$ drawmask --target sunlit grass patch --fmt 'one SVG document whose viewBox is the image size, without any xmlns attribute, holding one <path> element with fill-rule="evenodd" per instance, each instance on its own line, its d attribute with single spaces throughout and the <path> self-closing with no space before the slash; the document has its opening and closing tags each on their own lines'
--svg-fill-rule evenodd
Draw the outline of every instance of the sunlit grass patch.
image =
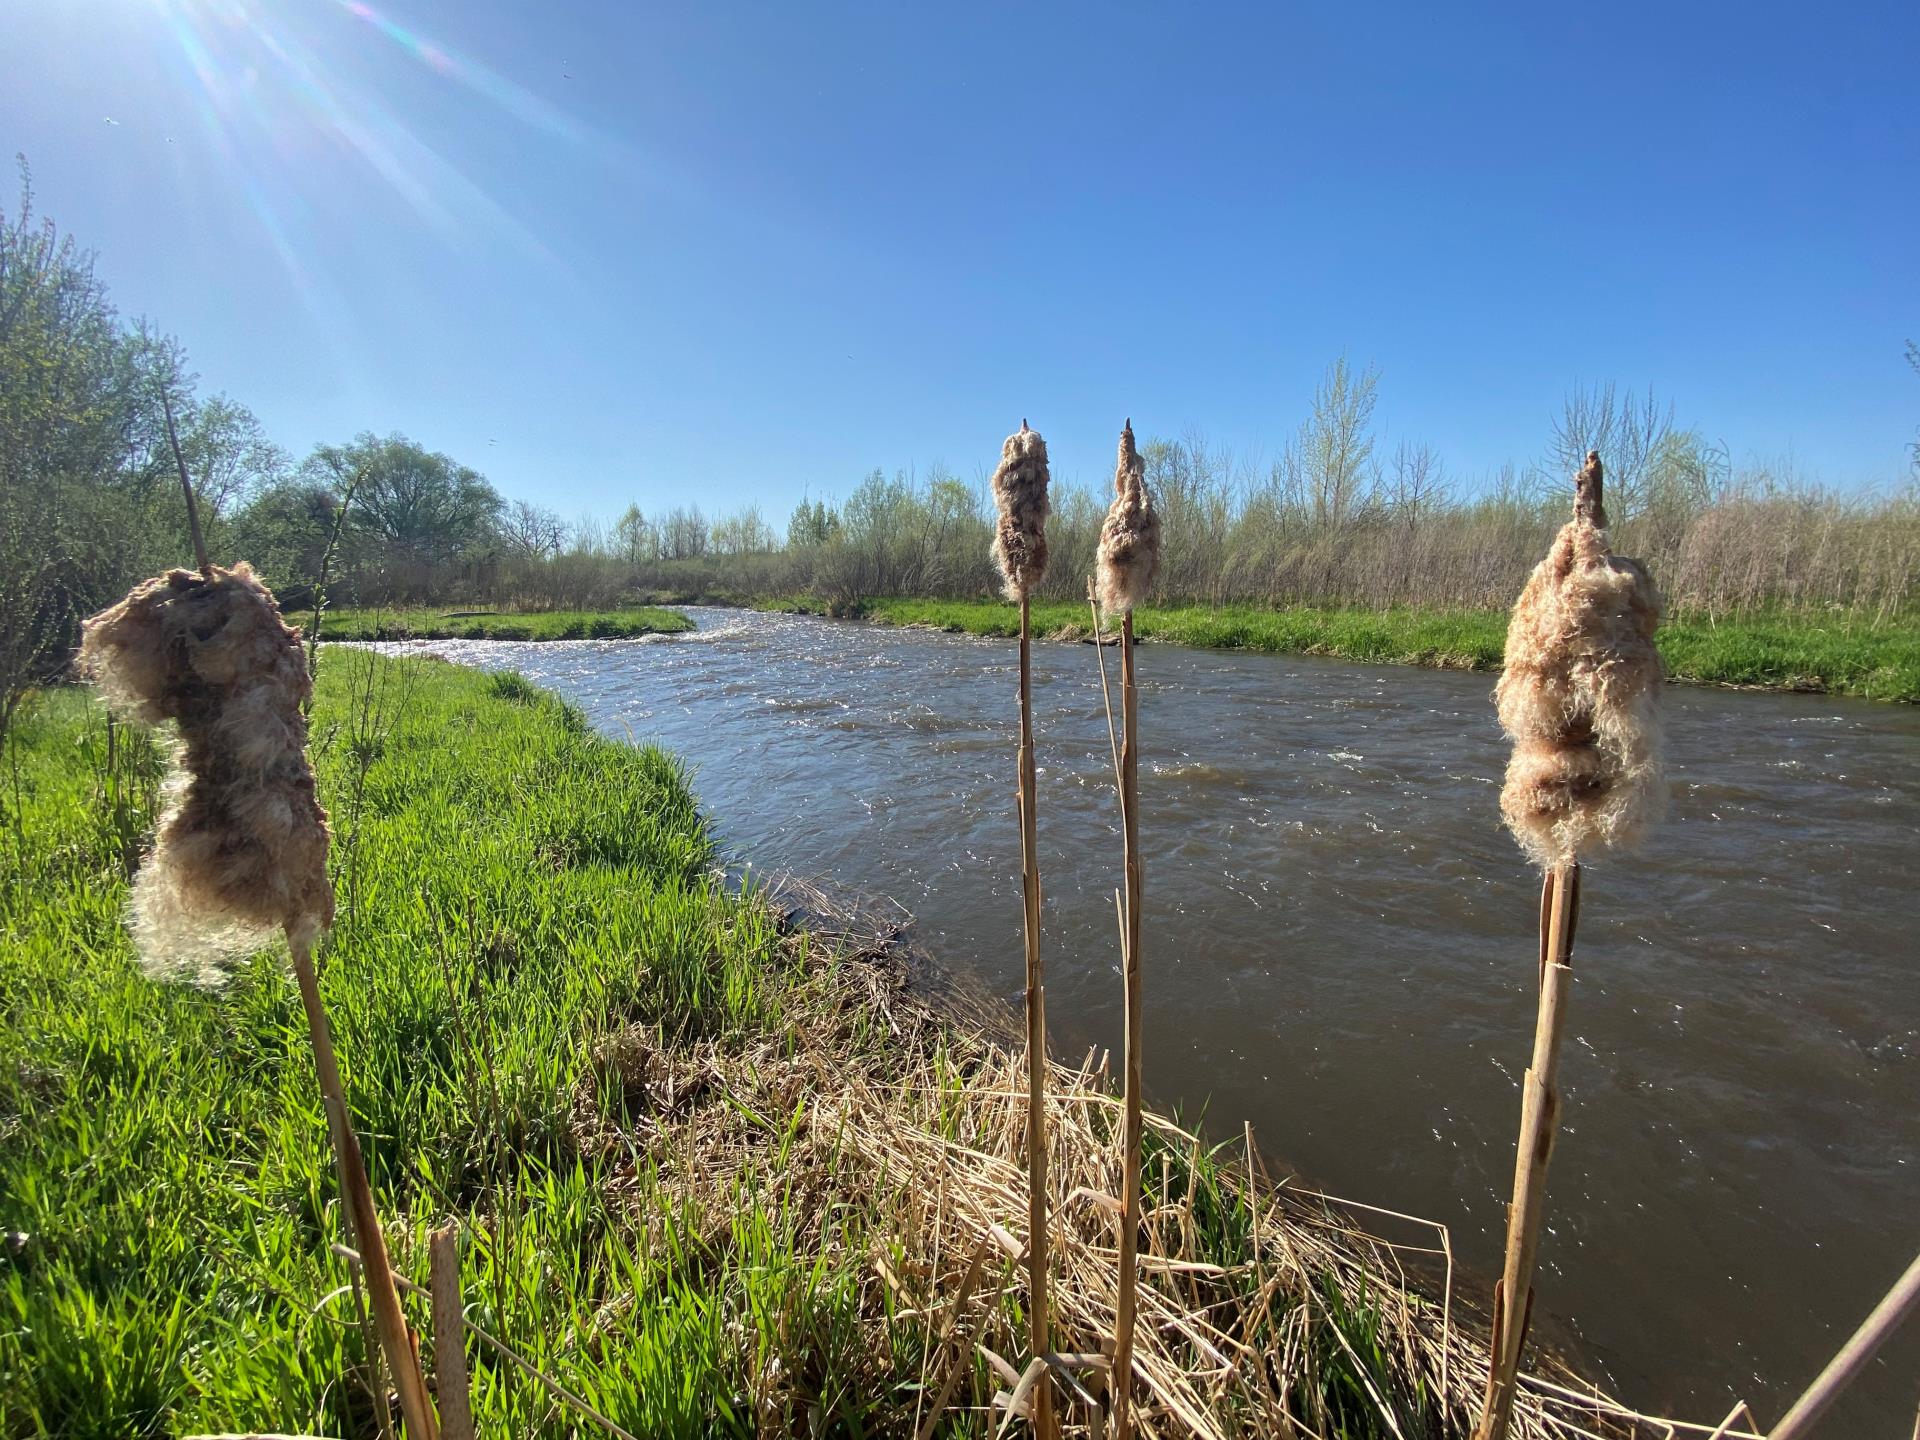
<svg viewBox="0 0 1920 1440">
<path fill-rule="evenodd" d="M 714 1294 L 693 1310 L 667 1313 L 674 1287 L 649 1283 L 647 1302 L 614 1315 L 599 1308 L 675 1267 L 632 1227 L 612 1224 L 600 1168 L 579 1151 L 580 1105 L 600 1038 L 629 1028 L 735 1046 L 778 1016 L 795 961 L 766 909 L 729 893 L 710 872 L 713 850 L 678 763 L 662 752 L 594 737 L 543 693 L 444 665 L 345 655 L 322 668 L 313 744 L 324 798 L 334 813 L 336 866 L 354 865 L 322 976 L 375 1186 L 395 1219 L 398 1263 L 420 1271 L 426 1225 L 448 1211 L 492 1217 L 469 1245 L 476 1318 L 601 1396 L 624 1396 L 630 1424 L 697 1431 L 718 1418 L 744 1359 L 719 1340 L 748 1298 L 724 1277 L 767 1262 L 732 1250 L 711 1258 Z M 0 1228 L 14 1236 L 0 1252 L 0 1407 L 6 1435 L 119 1436 L 253 1428 L 367 1434 L 360 1345 L 329 1243 L 341 1239 L 322 1119 L 295 993 L 274 956 L 260 956 L 219 993 L 151 983 L 138 974 L 121 920 L 126 878 L 145 840 L 161 769 L 154 740 L 116 726 L 109 765 L 106 717 L 85 692 L 39 696 L 19 728 L 19 814 L 6 806 L 7 885 L 0 893 Z M 497 1433 L 536 1434 L 551 1426 L 540 1394 L 483 1367 L 477 1399 Z M 658 1208 L 660 1246 L 697 1221 L 642 1188 L 634 1202 Z M 355 744 L 369 684 L 385 698 L 377 745 Z M 758 1245 L 799 1221 L 769 1202 Z M 705 1381 L 641 1388 L 647 1370 Z M 852 1214 L 835 1223 L 846 1243 L 860 1244 Z"/>
<path fill-rule="evenodd" d="M 678 611 L 654 607 L 608 611 L 518 612 L 458 615 L 434 608 L 361 609 L 330 609 L 323 615 L 322 638 L 327 640 L 488 639 L 534 641 L 634 638 L 647 635 L 682 633 L 694 629 L 692 620 Z M 311 616 L 290 612 L 289 621 L 310 626 Z"/>
</svg>

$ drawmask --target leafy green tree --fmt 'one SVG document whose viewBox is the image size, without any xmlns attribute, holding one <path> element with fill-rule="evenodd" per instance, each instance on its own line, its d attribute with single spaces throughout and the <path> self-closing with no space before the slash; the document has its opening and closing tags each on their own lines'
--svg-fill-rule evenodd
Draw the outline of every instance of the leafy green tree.
<svg viewBox="0 0 1920 1440">
<path fill-rule="evenodd" d="M 222 393 L 188 407 L 180 425 L 181 446 L 201 507 L 203 520 L 217 522 L 254 495 L 286 479 L 292 470 L 291 456 L 269 438 L 259 419 L 247 408 Z"/>
<path fill-rule="evenodd" d="M 283 479 L 260 491 L 232 517 L 231 531 L 236 552 L 245 556 L 266 577 L 280 599 L 287 604 L 305 603 L 318 577 L 343 503 L 343 492 L 331 482 L 308 477 Z M 335 573 L 347 578 L 365 563 L 366 541 L 349 530 L 340 537 L 344 553 L 335 555 Z M 350 577 L 339 585 L 328 585 L 336 601 L 351 588 Z"/>
<path fill-rule="evenodd" d="M 340 489 L 356 484 L 351 524 L 384 544 L 390 562 L 432 567 L 448 564 L 494 544 L 503 507 L 501 496 L 481 473 L 396 432 L 383 438 L 364 432 L 348 445 L 320 445 L 304 466 L 307 476 L 331 481 Z"/>
<path fill-rule="evenodd" d="M 656 558 L 658 551 L 658 535 L 637 504 L 630 504 L 614 524 L 615 551 L 625 564 L 636 569 Z"/>
<path fill-rule="evenodd" d="M 179 496 L 163 505 L 153 464 L 160 384 L 185 389 L 177 346 L 122 324 L 94 270 L 94 255 L 34 212 L 30 173 L 22 159 L 19 204 L 11 215 L 0 209 L 0 573 L 0 739 L 22 695 L 64 668 L 83 616 L 111 601 L 141 574 L 187 557 Z"/>
<path fill-rule="evenodd" d="M 790 549 L 801 549 L 823 546 L 831 542 L 840 530 L 839 514 L 822 501 L 808 501 L 804 497 L 791 514 L 788 525 L 787 544 Z"/>
</svg>

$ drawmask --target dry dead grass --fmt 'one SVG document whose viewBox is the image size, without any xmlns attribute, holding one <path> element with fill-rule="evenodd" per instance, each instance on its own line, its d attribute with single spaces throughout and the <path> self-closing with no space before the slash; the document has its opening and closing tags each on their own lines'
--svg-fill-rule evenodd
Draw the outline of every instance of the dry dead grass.
<svg viewBox="0 0 1920 1440">
<path fill-rule="evenodd" d="M 803 920 L 789 940 L 806 974 L 788 1033 L 743 1050 L 704 1039 L 682 1044 L 636 1029 L 604 1046 L 592 1086 L 621 1086 L 628 1126 L 611 1132 L 596 1094 L 581 1095 L 577 1136 L 583 1147 L 635 1157 L 610 1188 L 666 1181 L 723 1247 L 742 1180 L 775 1170 L 802 1210 L 861 1208 L 872 1216 L 862 1306 L 872 1391 L 906 1397 L 870 1416 L 889 1434 L 997 1434 L 1050 1369 L 1063 1434 L 1105 1434 L 1105 1373 L 1115 1319 L 1122 1110 L 1101 1059 L 1053 1068 L 1048 1088 L 1055 1353 L 1043 1367 L 1026 1358 L 1027 1080 L 1012 1018 L 949 991 L 936 1012 L 900 943 L 900 917 L 786 881 L 773 899 Z M 1148 1436 L 1464 1436 L 1477 1417 L 1490 1354 L 1485 1318 L 1461 1306 L 1444 1226 L 1322 1195 L 1266 1173 L 1251 1133 L 1218 1148 L 1164 1116 L 1148 1113 L 1136 1373 L 1146 1398 L 1133 1406 L 1138 1433 Z M 1711 1427 L 1648 1420 L 1583 1381 L 1551 1357 L 1525 1378 L 1510 1433 L 1528 1440 L 1712 1433 Z M 920 1331 L 920 1372 L 911 1384 L 886 1369 L 902 1324 Z M 793 1422 L 776 1375 L 754 1401 L 768 1435 Z"/>
</svg>

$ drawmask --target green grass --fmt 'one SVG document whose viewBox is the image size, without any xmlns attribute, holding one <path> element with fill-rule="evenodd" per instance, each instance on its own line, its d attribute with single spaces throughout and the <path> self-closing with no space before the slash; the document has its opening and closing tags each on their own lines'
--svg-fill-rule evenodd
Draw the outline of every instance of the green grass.
<svg viewBox="0 0 1920 1440">
<path fill-rule="evenodd" d="M 448 1213 L 476 1217 L 465 1260 L 472 1317 L 643 1435 L 752 1434 L 754 1377 L 776 1356 L 806 1403 L 825 1402 L 872 1366 L 855 1328 L 866 1239 L 859 1210 L 794 1201 L 776 1173 L 740 1176 L 720 1219 L 663 1178 L 659 1157 L 581 1145 L 582 1127 L 627 1121 L 622 1087 L 592 1084 L 600 1041 L 639 1025 L 662 1046 L 776 1044 L 795 964 L 764 907 L 733 898 L 709 878 L 712 847 L 675 760 L 593 736 L 578 713 L 514 678 L 342 652 L 322 669 L 314 733 L 323 797 L 332 811 L 342 914 L 322 958 L 324 991 L 398 1264 L 423 1277 L 425 1230 Z M 0 1167 L 0 1436 L 121 1437 L 254 1430 L 371 1435 L 359 1334 L 330 1243 L 343 1238 L 303 1019 L 281 959 L 259 956 L 218 993 L 150 982 L 136 969 L 121 917 L 126 878 L 146 839 L 162 765 L 154 743 L 121 727 L 109 768 L 104 715 L 83 691 L 39 696 L 0 777 Z M 572 1435 L 535 1385 L 481 1359 L 475 1393 L 483 1434 Z"/>
<path fill-rule="evenodd" d="M 649 607 L 614 611 L 557 611 L 451 616 L 441 609 L 425 608 L 328 610 L 323 618 L 322 637 L 326 640 L 382 641 L 416 639 L 488 639 L 534 641 L 622 638 L 687 632 L 695 628 L 689 618 L 674 610 Z M 290 613 L 289 621 L 309 625 L 312 616 Z"/>
<path fill-rule="evenodd" d="M 1920 621 L 1908 619 L 1882 624 L 1839 618 L 1772 616 L 1713 622 L 1684 617 L 1666 622 L 1658 636 L 1671 675 L 1695 683 L 1830 693 L 1920 703 Z M 1497 670 L 1503 657 L 1505 614 L 1403 609 L 1382 612 L 1338 609 L 1179 606 L 1143 608 L 1136 613 L 1136 631 L 1143 639 L 1202 647 L 1323 655 L 1358 661 L 1476 670 Z M 1017 634 L 1017 609 L 999 601 L 866 600 L 861 614 L 877 623 L 928 626 L 952 632 L 1003 637 Z M 1091 630 L 1085 603 L 1041 602 L 1032 607 L 1037 634 L 1083 639 Z M 806 601 L 782 600 L 763 607 L 803 611 L 819 607 Z"/>
</svg>

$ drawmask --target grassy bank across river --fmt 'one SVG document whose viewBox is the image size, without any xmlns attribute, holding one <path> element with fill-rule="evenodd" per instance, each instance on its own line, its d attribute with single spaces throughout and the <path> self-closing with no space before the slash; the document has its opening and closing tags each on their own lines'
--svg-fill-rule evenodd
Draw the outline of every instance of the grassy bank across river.
<svg viewBox="0 0 1920 1440">
<path fill-rule="evenodd" d="M 993 1434 L 992 1396 L 1023 1356 L 1024 1117 L 1019 1057 L 913 1000 L 892 934 L 820 902 L 733 891 L 713 877 L 713 845 L 675 759 L 597 736 L 579 711 L 516 677 L 344 649 L 323 653 L 311 745 L 332 823 L 339 916 L 321 958 L 321 981 L 397 1267 L 423 1279 L 429 1229 L 457 1221 L 468 1319 L 635 1435 L 910 1434 L 937 1414 L 943 1435 Z M 214 1431 L 375 1435 L 374 1392 L 346 1271 L 331 1247 L 345 1239 L 299 1003 L 279 955 L 259 954 L 215 992 L 150 981 L 137 970 L 121 915 L 164 779 L 160 744 L 116 725 L 85 691 L 35 696 L 14 730 L 0 817 L 0 1435 L 152 1438 Z M 1431 1259 L 1368 1238 L 1350 1214 L 1292 1187 L 1254 1186 L 1252 1142 L 1210 1148 L 1166 1118 L 1149 1120 L 1141 1367 L 1154 1396 L 1148 1435 L 1307 1432 L 1355 1437 L 1466 1435 L 1488 1362 L 1485 1335 L 1462 1311 L 1406 1287 Z M 1098 1069 L 1057 1067 L 1052 1093 L 1060 1351 L 1096 1357 L 1111 1319 L 1113 1224 L 1118 1109 Z M 536 1437 L 600 1432 L 476 1338 L 469 1355 L 480 1434 Z M 1516 1435 L 1626 1434 L 1607 1402 L 1558 1400 L 1544 1388 L 1527 1394 Z M 1077 1435 L 1100 1388 L 1097 1364 L 1061 1391 Z"/>
<path fill-rule="evenodd" d="M 1878 624 L 1844 618 L 1781 617 L 1710 622 L 1686 617 L 1668 620 L 1657 637 L 1670 673 L 1675 679 L 1698 683 L 1839 694 L 1920 703 L 1920 620 Z M 1142 639 L 1204 647 L 1321 655 L 1371 663 L 1393 663 L 1473 670 L 1495 670 L 1501 663 L 1506 623 L 1505 614 L 1407 609 L 1376 611 L 1310 608 L 1151 606 L 1136 611 L 1135 630 Z M 860 613 L 874 623 L 926 626 L 959 633 L 1005 637 L 1018 633 L 1017 611 L 1011 605 L 989 601 L 878 599 L 863 602 Z M 1084 639 L 1092 631 L 1086 605 L 1049 601 L 1033 605 L 1035 631 L 1059 639 Z M 769 608 L 813 610 L 812 601 L 771 601 Z"/>
<path fill-rule="evenodd" d="M 677 611 L 654 607 L 605 611 L 567 611 L 454 614 L 442 609 L 417 607 L 390 609 L 329 609 L 323 616 L 322 635 L 323 640 L 365 641 L 473 639 L 536 641 L 625 638 L 687 632 L 694 628 L 692 620 Z M 289 612 L 288 621 L 309 626 L 312 616 Z"/>
</svg>

